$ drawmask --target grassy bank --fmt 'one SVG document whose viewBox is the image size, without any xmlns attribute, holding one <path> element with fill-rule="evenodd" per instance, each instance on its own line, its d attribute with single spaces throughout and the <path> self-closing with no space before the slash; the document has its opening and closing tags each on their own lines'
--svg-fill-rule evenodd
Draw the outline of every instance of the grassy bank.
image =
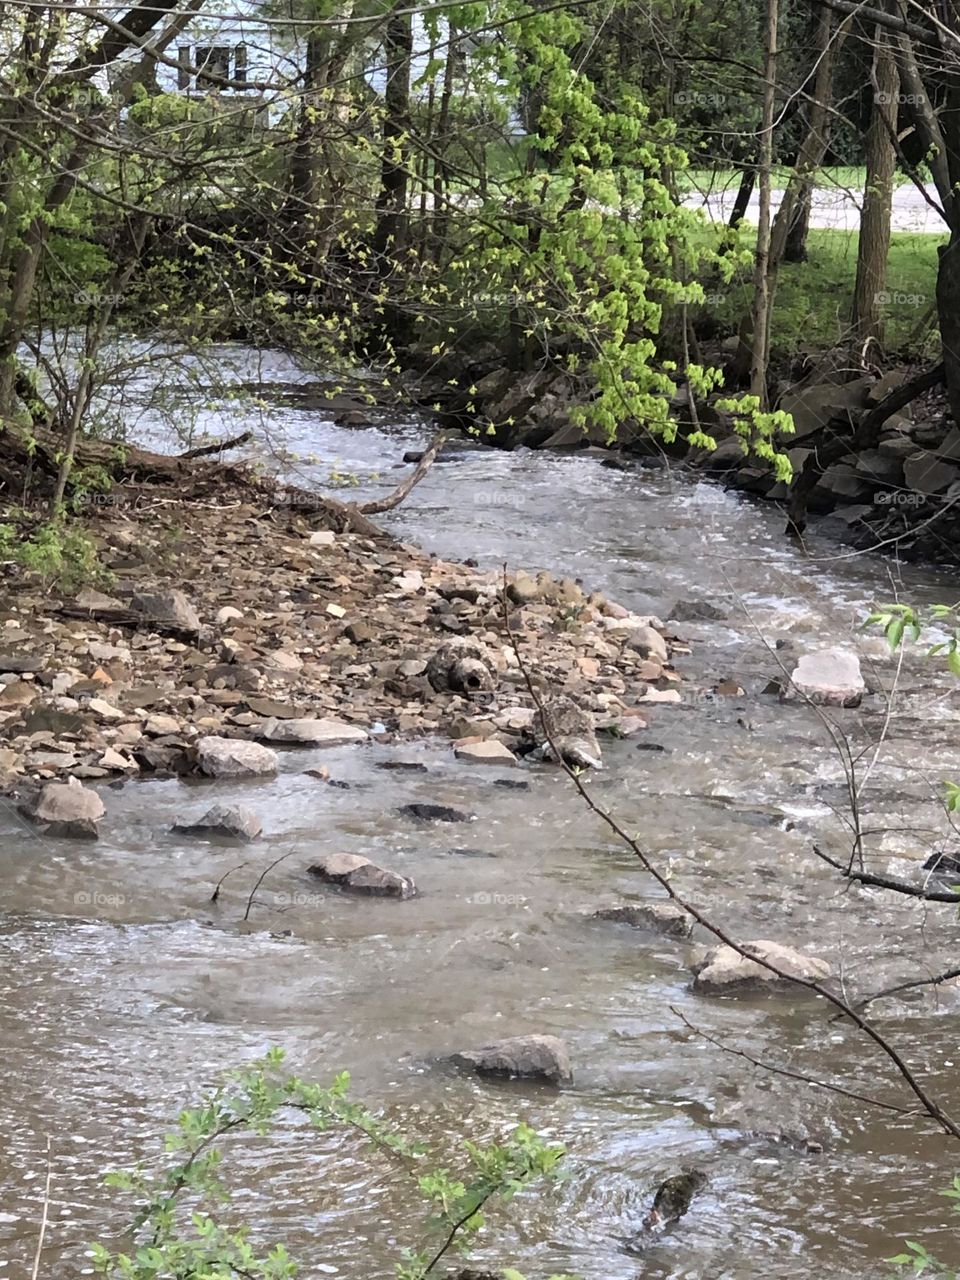
<svg viewBox="0 0 960 1280">
<path fill-rule="evenodd" d="M 736 192 L 740 184 L 741 170 L 733 168 L 691 168 L 677 175 L 678 187 L 682 190 L 709 193 L 729 191 Z M 830 166 L 816 170 L 815 183 L 817 188 L 848 190 L 860 194 L 865 186 L 866 171 L 864 166 Z M 772 176 L 772 184 L 775 189 L 784 189 L 793 173 L 792 166 L 775 166 Z M 898 172 L 894 179 L 896 186 L 910 181 L 907 175 Z"/>
<path fill-rule="evenodd" d="M 804 348 L 830 346 L 842 340 L 848 332 L 856 272 L 858 232 L 811 229 L 808 240 L 808 261 L 784 264 L 779 275 L 772 326 L 772 343 L 775 354 L 785 355 Z M 905 232 L 892 234 L 883 311 L 886 325 L 885 344 L 889 350 L 917 349 L 936 324 L 929 312 L 934 303 L 938 248 L 940 236 Z M 721 291 L 709 295 L 704 314 L 715 318 L 721 331 L 733 333 L 752 302 L 752 283 L 747 272 Z M 742 243 L 752 249 L 752 234 L 746 232 Z"/>
</svg>

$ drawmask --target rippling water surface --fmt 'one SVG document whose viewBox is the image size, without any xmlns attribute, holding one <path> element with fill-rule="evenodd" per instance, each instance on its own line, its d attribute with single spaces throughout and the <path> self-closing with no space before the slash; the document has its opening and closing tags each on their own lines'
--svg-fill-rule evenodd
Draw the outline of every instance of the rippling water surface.
<svg viewBox="0 0 960 1280">
<path fill-rule="evenodd" d="M 715 1001 L 691 995 L 688 969 L 696 947 L 586 920 L 582 912 L 619 894 L 656 897 L 631 858 L 547 766 L 525 768 L 529 792 L 493 787 L 498 772 L 456 763 L 443 743 L 326 751 L 321 758 L 350 789 L 329 788 L 304 775 L 315 753 L 285 753 L 279 780 L 249 784 L 145 782 L 110 791 L 101 841 L 93 845 L 36 838 L 7 808 L 0 813 L 0 1043 L 4 1068 L 0 1276 L 29 1276 L 50 1137 L 55 1175 L 43 1275 L 68 1280 L 84 1271 L 83 1242 L 109 1236 L 124 1220 L 125 1204 L 99 1185 L 103 1169 L 154 1156 L 170 1119 L 222 1069 L 280 1043 L 297 1070 L 323 1080 L 349 1067 L 358 1093 L 405 1128 L 454 1154 L 458 1138 L 500 1135 L 520 1117 L 569 1146 L 569 1178 L 545 1194 L 524 1194 L 483 1233 L 481 1254 L 535 1276 L 571 1271 L 593 1280 L 645 1277 L 877 1277 L 907 1235 L 960 1264 L 948 1203 L 936 1194 L 958 1167 L 952 1146 L 928 1125 L 771 1074 L 711 1045 L 699 1031 L 756 1056 L 907 1106 L 909 1101 L 884 1060 L 861 1038 L 797 995 Z M 873 598 L 952 599 L 953 581 L 814 541 L 805 554 L 782 539 L 780 513 L 664 472 L 609 470 L 596 458 L 501 454 L 473 445 L 437 467 L 386 524 L 440 554 L 568 572 L 636 609 L 666 614 L 678 598 L 723 604 L 727 622 L 684 624 L 688 705 L 656 709 L 641 743 L 611 742 L 592 785 L 690 896 L 740 935 L 802 945 L 831 961 L 850 990 L 860 992 L 955 961 L 957 928 L 953 910 L 845 887 L 810 851 L 812 840 L 844 853 L 842 766 L 820 722 L 805 708 L 780 705 L 760 692 L 778 666 L 766 643 L 859 643 L 872 687 L 890 689 L 896 665 L 855 629 Z M 233 1150 L 240 1203 L 258 1233 L 285 1240 L 308 1276 L 387 1277 L 401 1245 L 416 1239 L 417 1209 L 397 1175 L 340 1134 L 317 1137 L 293 1126 Z M 311 377 L 285 357 L 224 350 L 239 382 L 262 378 L 267 409 L 210 400 L 195 426 L 223 435 L 251 426 L 258 455 L 304 485 L 327 486 L 331 475 L 356 478 L 360 497 L 392 489 L 402 453 L 428 438 L 415 419 L 347 430 L 311 406 Z M 929 664 L 908 658 L 899 674 L 894 716 L 862 798 L 875 864 L 908 873 L 943 837 L 938 781 L 960 774 L 956 685 Z M 438 1054 L 499 1035 L 551 1031 L 570 1042 L 576 1085 L 559 1093 L 462 1078 L 432 1064 Z M 956 990 L 878 1007 L 883 1027 L 946 1105 L 959 1107 Z M 304 870 L 321 851 L 364 852 L 416 879 L 421 895 L 403 904 L 319 894 Z M 710 1184 L 683 1222 L 638 1258 L 625 1247 L 660 1180 L 684 1162 L 703 1168 Z M 267 833 L 251 854 L 170 833 L 175 816 L 196 813 L 214 797 L 255 807 Z M 262 864 L 290 849 L 244 927 L 247 886 L 240 873 L 211 906 L 211 886 L 239 859 Z M 447 802 L 476 815 L 468 826 L 417 828 L 396 815 L 399 805 L 418 800 Z M 870 696 L 861 711 L 837 715 L 855 745 L 877 740 L 886 719 L 882 697 Z M 165 430 L 142 393 L 126 408 L 143 437 L 161 442 Z M 743 684 L 745 697 L 715 701 L 689 695 L 728 676 Z M 391 757 L 421 761 L 428 773 L 385 772 L 376 766 Z M 805 1154 L 803 1137 L 823 1144 L 822 1154 Z"/>
</svg>

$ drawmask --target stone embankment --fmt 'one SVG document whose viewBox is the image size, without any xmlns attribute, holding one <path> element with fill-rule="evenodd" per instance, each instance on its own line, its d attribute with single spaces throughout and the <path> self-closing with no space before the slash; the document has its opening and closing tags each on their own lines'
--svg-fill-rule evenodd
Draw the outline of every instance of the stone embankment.
<svg viewBox="0 0 960 1280">
<path fill-rule="evenodd" d="M 888 416 L 870 445 L 854 448 L 854 434 L 864 418 L 917 371 L 905 367 L 886 371 L 864 367 L 858 355 L 835 351 L 810 362 L 801 377 L 780 381 L 774 406 L 792 414 L 796 432 L 779 440 L 779 446 L 790 458 L 796 477 L 815 452 L 849 437 L 851 449 L 828 463 L 806 505 L 821 531 L 861 547 L 895 547 L 897 555 L 960 562 L 960 429 L 951 421 L 940 389 L 930 391 Z M 683 441 L 691 425 L 685 391 L 681 388 L 672 407 L 678 426 L 678 439 L 666 447 L 630 421 L 623 423 L 613 444 L 602 434 L 586 432 L 570 422 L 570 410 L 582 393 L 561 367 L 549 366 L 518 374 L 497 368 L 476 378 L 471 401 L 482 439 L 507 449 L 523 447 L 606 453 L 614 466 L 617 456 L 635 454 L 643 466 L 689 465 L 729 486 L 788 505 L 791 497 L 790 486 L 778 481 L 770 464 L 746 454 L 726 415 L 707 404 L 699 406 L 700 425 L 719 441 L 713 452 L 688 451 Z M 722 366 L 725 356 L 718 350 L 715 361 Z"/>
</svg>

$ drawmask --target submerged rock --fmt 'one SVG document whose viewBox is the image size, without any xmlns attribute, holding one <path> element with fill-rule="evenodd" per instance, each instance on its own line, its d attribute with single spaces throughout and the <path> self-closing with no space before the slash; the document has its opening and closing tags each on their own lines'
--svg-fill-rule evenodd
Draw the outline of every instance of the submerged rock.
<svg viewBox="0 0 960 1280">
<path fill-rule="evenodd" d="M 693 919 L 673 903 L 628 903 L 600 908 L 592 913 L 593 919 L 625 924 L 638 929 L 643 929 L 676 938 L 688 938 L 692 935 Z"/>
<path fill-rule="evenodd" d="M 834 647 L 802 655 L 792 674 L 792 684 L 797 693 L 818 705 L 849 707 L 857 707 L 866 690 L 856 653 L 839 647 Z"/>
<path fill-rule="evenodd" d="M 65 783 L 53 782 L 46 784 L 37 795 L 19 806 L 20 812 L 35 822 L 44 826 L 46 834 L 71 838 L 97 839 L 98 835 L 98 822 L 105 814 L 106 810 L 99 796 L 71 777 Z"/>
<path fill-rule="evenodd" d="M 665 1179 L 657 1190 L 653 1204 L 642 1225 L 644 1231 L 657 1231 L 678 1220 L 687 1213 L 694 1197 L 707 1183 L 706 1175 L 702 1171 L 682 1166 L 680 1172 Z"/>
<path fill-rule="evenodd" d="M 556 751 L 570 766 L 601 768 L 601 752 L 597 739 L 592 716 L 569 697 L 560 695 L 545 701 L 533 720 L 532 731 L 537 748 L 546 759 L 556 759 Z"/>
<path fill-rule="evenodd" d="M 371 896 L 387 896 L 405 899 L 415 896 L 417 891 L 413 880 L 378 866 L 364 856 L 342 853 L 336 853 L 323 856 L 319 862 L 308 868 L 308 873 L 328 883 L 336 885 L 350 891 Z"/>
<path fill-rule="evenodd" d="M 253 840 L 262 833 L 262 824 L 257 815 L 242 805 L 215 805 L 200 818 L 192 822 L 177 821 L 172 829 L 176 832 L 202 834 L 214 834 L 247 841 Z"/>
<path fill-rule="evenodd" d="M 259 744 L 241 739 L 231 739 L 215 736 L 206 736 L 197 741 L 197 760 L 201 772 L 212 777 L 235 777 L 272 776 L 278 772 L 278 759 L 275 752 Z"/>
<path fill-rule="evenodd" d="M 706 601 L 690 600 L 678 600 L 669 613 L 669 618 L 678 622 L 707 621 L 723 621 L 727 619 L 728 615 L 727 611 Z"/>
<path fill-rule="evenodd" d="M 465 822 L 472 820 L 472 816 L 449 806 L 427 803 L 414 802 L 402 806 L 399 811 L 403 815 L 414 818 L 419 821 L 456 823 Z"/>
<path fill-rule="evenodd" d="M 831 975 L 831 968 L 828 962 L 766 939 L 743 943 L 744 950 L 774 964 L 786 977 L 748 958 L 727 945 L 721 945 L 712 949 L 694 967 L 694 991 L 704 994 L 722 994 L 750 987 L 778 987 L 789 986 L 791 977 L 809 981 L 823 981 Z"/>
<path fill-rule="evenodd" d="M 571 1083 L 573 1078 L 568 1051 L 564 1041 L 552 1035 L 531 1034 L 503 1039 L 486 1046 L 453 1054 L 449 1060 L 456 1065 L 472 1070 L 479 1074 L 513 1078 L 532 1079 L 555 1085 Z"/>
</svg>

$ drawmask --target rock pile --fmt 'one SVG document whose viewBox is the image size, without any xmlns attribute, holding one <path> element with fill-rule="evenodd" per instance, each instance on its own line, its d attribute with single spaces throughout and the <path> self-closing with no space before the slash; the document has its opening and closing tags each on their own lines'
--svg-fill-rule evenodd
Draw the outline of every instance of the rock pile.
<svg viewBox="0 0 960 1280">
<path fill-rule="evenodd" d="M 0 784 L 7 789 L 71 776 L 85 781 L 148 774 L 201 773 L 214 778 L 270 777 L 286 747 L 332 746 L 394 736 L 447 735 L 465 761 L 511 764 L 518 752 L 551 752 L 514 646 L 554 714 L 563 752 L 579 764 L 599 764 L 598 731 L 642 732 L 647 705 L 662 699 L 679 700 L 666 628 L 657 618 L 636 616 L 569 580 L 517 572 L 506 581 L 507 617 L 502 575 L 432 558 L 417 548 L 367 536 L 312 528 L 307 513 L 295 507 L 265 507 L 262 494 L 249 495 L 221 510 L 208 503 L 169 504 L 134 528 L 99 507 L 89 523 L 113 582 L 58 600 L 24 580 L 10 582 L 0 610 Z"/>
</svg>

